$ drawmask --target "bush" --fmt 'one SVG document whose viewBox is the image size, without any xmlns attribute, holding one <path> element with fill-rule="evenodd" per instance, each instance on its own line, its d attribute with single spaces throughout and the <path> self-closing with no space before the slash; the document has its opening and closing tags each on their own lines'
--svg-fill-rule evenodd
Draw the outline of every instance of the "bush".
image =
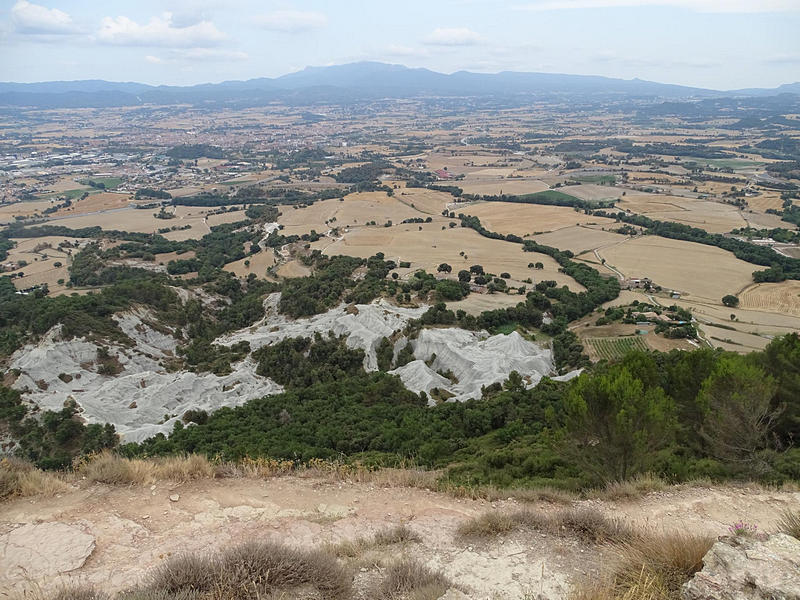
<svg viewBox="0 0 800 600">
<path fill-rule="evenodd" d="M 778 527 L 779 531 L 800 540 L 800 510 L 794 510 L 786 509 L 781 514 L 781 518 L 778 523 Z"/>
<path fill-rule="evenodd" d="M 386 575 L 374 597 L 389 600 L 401 598 L 413 593 L 415 598 L 436 600 L 441 597 L 452 587 L 452 583 L 440 572 L 431 570 L 417 561 L 406 559 L 393 564 L 386 571 Z"/>
<path fill-rule="evenodd" d="M 263 597 L 277 591 L 305 586 L 314 587 L 325 600 L 345 600 L 352 597 L 352 578 L 332 555 L 323 551 L 294 549 L 269 541 L 245 543 L 228 549 L 216 556 L 184 555 L 170 559 L 155 571 L 146 589 L 174 594 L 195 591 L 216 598 L 231 600 L 249 600 L 254 597 Z"/>
</svg>

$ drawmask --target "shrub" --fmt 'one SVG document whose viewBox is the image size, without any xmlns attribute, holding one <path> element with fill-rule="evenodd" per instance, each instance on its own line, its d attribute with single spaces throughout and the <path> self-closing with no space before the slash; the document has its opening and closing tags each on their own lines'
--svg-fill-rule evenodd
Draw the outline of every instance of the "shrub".
<svg viewBox="0 0 800 600">
<path fill-rule="evenodd" d="M 786 508 L 781 514 L 781 518 L 778 523 L 778 527 L 779 531 L 800 540 L 800 510 L 793 511 Z"/>
<path fill-rule="evenodd" d="M 509 533 L 515 529 L 517 525 L 512 517 L 500 512 L 488 512 L 458 525 L 457 536 L 465 538 L 478 538 L 483 539 L 505 534 Z"/>
<path fill-rule="evenodd" d="M 522 510 L 511 513 L 504 513 L 496 511 L 485 513 L 460 525 L 456 533 L 461 537 L 484 539 L 506 534 L 520 528 L 531 528 L 556 535 L 566 533 L 577 536 L 587 541 L 596 543 L 613 542 L 621 543 L 634 538 L 634 532 L 626 523 L 617 519 L 610 519 L 597 510 L 584 508 L 562 510 L 551 513 L 532 510 Z"/>
<path fill-rule="evenodd" d="M 12 458 L 0 459 L 0 500 L 16 497 L 43 496 L 52 496 L 69 490 L 69 485 L 58 476 L 35 468 L 30 463 Z"/>
<path fill-rule="evenodd" d="M 377 532 L 371 537 L 364 537 L 353 540 L 347 540 L 332 546 L 328 549 L 337 556 L 356 557 L 370 549 L 404 543 L 411 542 L 418 542 L 422 539 L 406 525 L 402 524 L 397 526 L 381 530 Z"/>
<path fill-rule="evenodd" d="M 151 467 L 143 461 L 139 461 L 122 458 L 109 452 L 104 452 L 80 466 L 80 470 L 89 481 L 115 485 L 124 484 L 145 484 L 151 479 Z"/>
<path fill-rule="evenodd" d="M 249 600 L 254 597 L 260 597 L 281 589 L 309 586 L 314 587 L 324 599 L 343 600 L 352 597 L 352 578 L 330 553 L 317 550 L 308 551 L 290 548 L 273 542 L 261 541 L 245 543 L 228 549 L 217 556 L 182 555 L 169 560 L 156 570 L 147 589 L 175 594 L 195 591 L 213 598 L 229 600 Z"/>
<path fill-rule="evenodd" d="M 93 586 L 87 585 L 78 585 L 76 586 L 66 586 L 59 589 L 50 597 L 50 600 L 110 600 L 109 594 L 96 590 Z"/>
<path fill-rule="evenodd" d="M 431 570 L 417 561 L 406 559 L 395 563 L 387 568 L 384 578 L 375 597 L 387 600 L 392 600 L 407 596 L 413 593 L 413 597 L 420 600 L 437 599 L 444 595 L 453 584 L 440 572 Z"/>
<path fill-rule="evenodd" d="M 572 600 L 609 600 L 621 598 L 633 600 L 667 600 L 680 597 L 680 587 L 703 567 L 703 558 L 713 544 L 713 537 L 672 532 L 668 533 L 645 533 L 636 535 L 627 542 L 615 544 L 618 561 L 607 577 L 594 580 L 578 587 L 572 595 Z"/>
</svg>

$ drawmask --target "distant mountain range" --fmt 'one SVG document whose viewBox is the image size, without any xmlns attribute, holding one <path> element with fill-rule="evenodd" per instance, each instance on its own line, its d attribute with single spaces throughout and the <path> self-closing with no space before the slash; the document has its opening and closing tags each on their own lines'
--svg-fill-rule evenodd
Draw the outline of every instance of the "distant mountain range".
<svg viewBox="0 0 800 600">
<path fill-rule="evenodd" d="M 312 104 L 318 102 L 347 102 L 385 98 L 438 97 L 461 97 L 510 98 L 518 96 L 600 98 L 700 99 L 743 96 L 771 96 L 785 93 L 800 94 L 800 82 L 769 89 L 759 88 L 723 91 L 652 82 L 638 79 L 628 80 L 596 76 L 517 72 L 504 72 L 489 74 L 460 71 L 449 75 L 429 70 L 375 62 L 360 62 L 336 66 L 313 67 L 275 78 L 265 78 L 188 86 L 157 86 L 128 82 L 111 82 L 100 80 L 62 81 L 35 83 L 0 83 L 0 106 L 52 108 L 133 106 L 151 104 L 164 105 L 186 103 L 197 105 L 220 104 L 244 106 L 255 106 L 278 100 L 299 104 Z"/>
</svg>

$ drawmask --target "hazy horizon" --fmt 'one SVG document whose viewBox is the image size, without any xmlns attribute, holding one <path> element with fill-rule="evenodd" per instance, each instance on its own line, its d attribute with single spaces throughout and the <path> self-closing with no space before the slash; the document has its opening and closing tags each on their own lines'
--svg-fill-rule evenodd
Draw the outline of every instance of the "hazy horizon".
<svg viewBox="0 0 800 600">
<path fill-rule="evenodd" d="M 233 0 L 108 1 L 99 7 L 75 1 L 44 1 L 0 1 L 0 49 L 5 58 L 0 66 L 0 81 L 29 82 L 98 79 L 165 85 L 187 85 L 278 76 L 311 67 L 373 60 L 448 73 L 464 70 L 487 73 L 506 71 L 541 72 L 616 77 L 723 90 L 757 87 L 770 88 L 800 80 L 800 43 L 794 33 L 800 25 L 800 3 L 796 0 L 764 0 L 755 4 L 741 0 L 528 0 L 489 2 L 485 0 L 450 0 L 433 4 L 412 0 L 403 4 L 348 2 L 332 7 L 319 0 L 288 2 Z"/>
</svg>

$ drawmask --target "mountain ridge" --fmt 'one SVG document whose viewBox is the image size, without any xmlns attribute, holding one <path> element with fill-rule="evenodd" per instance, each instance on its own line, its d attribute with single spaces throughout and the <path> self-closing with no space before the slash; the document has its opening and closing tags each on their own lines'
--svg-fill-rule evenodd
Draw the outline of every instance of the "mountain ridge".
<svg viewBox="0 0 800 600">
<path fill-rule="evenodd" d="M 624 79 L 590 75 L 511 71 L 492 73 L 477 73 L 464 70 L 446 74 L 423 68 L 411 68 L 396 64 L 366 61 L 332 66 L 312 67 L 272 78 L 267 77 L 183 86 L 171 85 L 153 85 L 135 82 L 115 82 L 96 79 L 26 83 L 0 82 L 0 106 L 66 107 L 92 107 L 184 103 L 198 104 L 220 102 L 231 104 L 256 104 L 278 100 L 297 98 L 299 92 L 305 92 L 310 101 L 332 99 L 336 101 L 387 98 L 404 98 L 434 96 L 465 96 L 508 97 L 518 95 L 547 96 L 610 96 L 664 99 L 696 99 L 739 96 L 766 96 L 784 93 L 800 93 L 800 82 L 784 84 L 775 88 L 752 88 L 724 91 L 636 79 Z"/>
</svg>

